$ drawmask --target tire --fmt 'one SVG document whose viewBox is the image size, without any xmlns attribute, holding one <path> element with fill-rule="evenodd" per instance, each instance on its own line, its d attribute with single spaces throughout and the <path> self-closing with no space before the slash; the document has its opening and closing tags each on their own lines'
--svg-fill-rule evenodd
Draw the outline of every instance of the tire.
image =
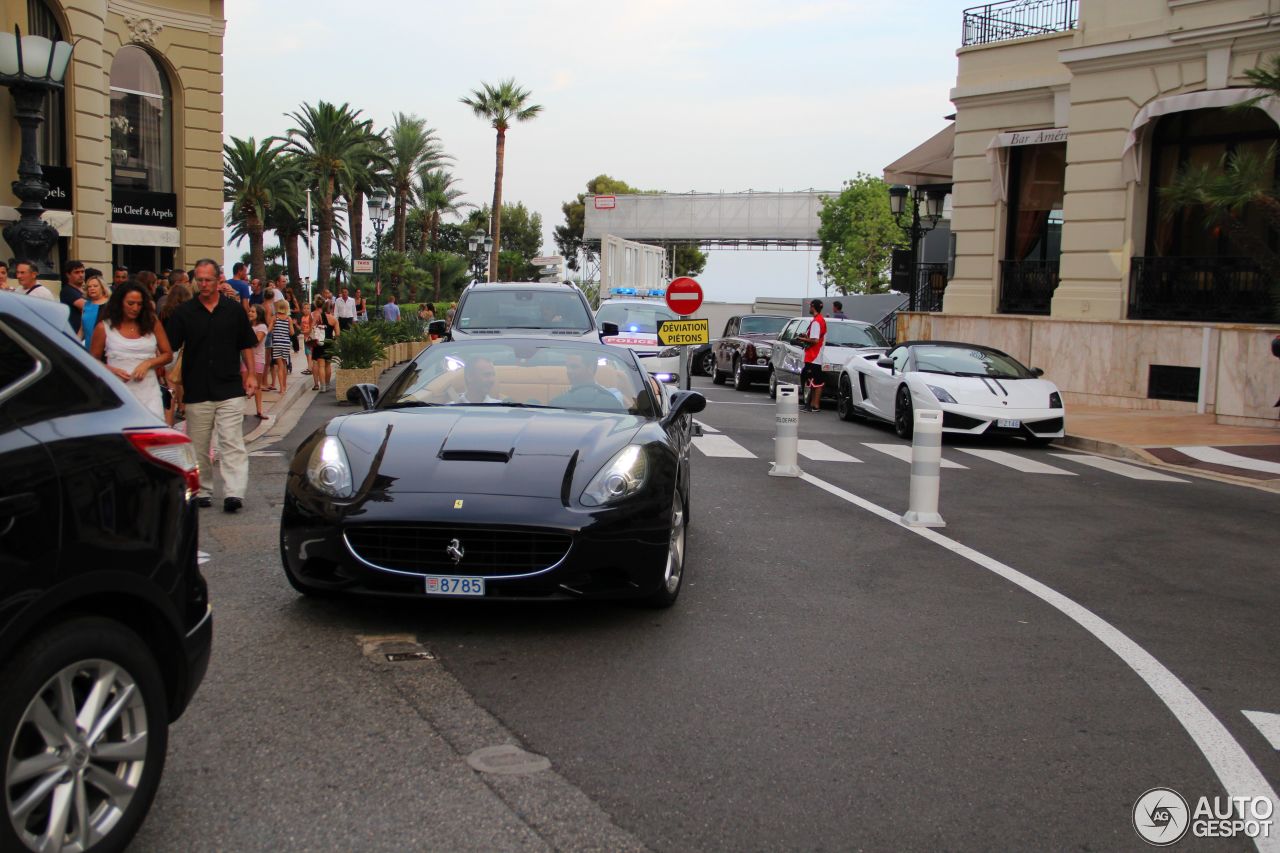
<svg viewBox="0 0 1280 853">
<path fill-rule="evenodd" d="M 146 817 L 159 784 L 165 760 L 169 717 L 164 683 L 158 664 L 145 643 L 129 629 L 109 619 L 89 616 L 56 625 L 23 647 L 0 677 L 5 689 L 0 699 L 0 743 L 4 764 L 4 816 L 0 818 L 0 850 L 35 850 L 49 827 L 51 806 L 68 793 L 66 821 L 53 849 L 73 844 L 86 823 L 92 851 L 122 851 Z M 91 710 L 92 686 L 101 679 L 110 685 L 96 712 Z M 76 717 L 89 716 L 88 733 L 76 727 Z M 63 709 L 61 696 L 72 696 L 71 709 Z M 87 802 L 84 814 L 76 802 Z"/>
<path fill-rule="evenodd" d="M 711 376 L 715 373 L 715 358 L 714 354 L 709 350 L 703 354 L 698 363 L 698 368 L 702 375 Z"/>
<path fill-rule="evenodd" d="M 673 494 L 672 519 L 669 546 L 662 584 L 656 592 L 643 601 L 647 606 L 661 609 L 670 607 L 675 604 L 683 585 L 686 537 L 687 528 L 683 497 L 678 486 Z"/>
<path fill-rule="evenodd" d="M 713 383 L 719 385 L 725 384 L 726 380 L 726 375 L 719 370 L 717 364 L 716 360 L 713 353 L 712 358 L 713 367 L 712 365 L 711 375 Z"/>
<path fill-rule="evenodd" d="M 913 407 L 910 392 L 906 385 L 901 385 L 897 393 L 896 400 L 894 426 L 896 434 L 901 438 L 909 440 L 913 434 Z"/>
<path fill-rule="evenodd" d="M 743 366 L 740 360 L 735 359 L 733 376 L 734 384 L 734 388 L 739 391 L 745 391 L 749 389 L 752 383 Z"/>
<path fill-rule="evenodd" d="M 771 400 L 776 400 L 777 396 L 777 379 L 775 373 L 771 367 L 770 369 L 768 379 L 768 395 Z"/>
<path fill-rule="evenodd" d="M 840 418 L 845 421 L 854 421 L 856 417 L 856 411 L 852 399 L 852 385 L 847 375 L 842 374 L 839 382 L 837 394 L 837 412 Z"/>
</svg>

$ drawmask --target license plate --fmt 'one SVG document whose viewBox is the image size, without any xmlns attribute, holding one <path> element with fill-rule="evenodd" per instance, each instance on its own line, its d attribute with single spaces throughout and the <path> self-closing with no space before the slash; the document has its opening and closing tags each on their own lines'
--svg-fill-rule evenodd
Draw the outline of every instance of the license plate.
<svg viewBox="0 0 1280 853">
<path fill-rule="evenodd" d="M 481 577 L 461 576 L 440 576 L 430 575 L 425 577 L 425 593 L 429 595 L 450 596 L 473 596 L 482 597 L 485 593 L 485 579 Z"/>
<path fill-rule="evenodd" d="M 1017 419 L 998 419 L 997 424 L 998 428 L 1021 428 L 1021 421 Z"/>
</svg>

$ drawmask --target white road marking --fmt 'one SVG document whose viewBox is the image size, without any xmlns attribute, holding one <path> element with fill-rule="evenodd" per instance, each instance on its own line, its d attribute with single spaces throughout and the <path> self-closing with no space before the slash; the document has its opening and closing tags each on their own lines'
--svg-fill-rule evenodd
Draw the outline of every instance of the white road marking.
<svg viewBox="0 0 1280 853">
<path fill-rule="evenodd" d="M 861 460 L 848 454 L 844 453 L 817 440 L 797 439 L 797 451 L 799 455 L 814 461 L 847 462 L 860 463 Z"/>
<path fill-rule="evenodd" d="M 1153 470 L 1107 458 L 1089 456 L 1081 454 L 1051 453 L 1054 457 L 1093 467 L 1132 479 L 1157 482 L 1188 483 L 1189 481 L 1166 475 Z"/>
<path fill-rule="evenodd" d="M 692 438 L 692 444 L 705 455 L 711 457 L 750 458 L 756 458 L 755 454 L 752 453 L 727 436 L 719 434 L 717 435 L 707 435 Z"/>
<path fill-rule="evenodd" d="M 909 445 L 870 443 L 863 442 L 864 446 L 893 457 L 908 463 L 912 461 L 911 447 Z M 944 458 L 941 461 L 941 467 L 954 469 L 967 470 L 968 467 Z"/>
<path fill-rule="evenodd" d="M 703 429 L 704 433 L 713 434 L 719 433 L 721 431 L 695 418 L 695 423 L 699 425 Z"/>
<path fill-rule="evenodd" d="M 198 550 L 197 555 L 198 561 L 198 565 L 203 565 L 207 563 L 211 559 L 211 555 L 206 552 Z"/>
<path fill-rule="evenodd" d="M 1004 451 L 984 449 L 962 448 L 955 449 L 1025 473 L 1076 476 L 1073 472 Z"/>
<path fill-rule="evenodd" d="M 766 403 L 760 402 L 751 402 L 731 401 L 708 398 L 708 403 L 714 403 L 718 405 L 733 405 L 756 406 L 765 406 L 774 407 L 776 403 L 770 402 Z"/>
<path fill-rule="evenodd" d="M 1280 474 L 1280 463 L 1254 459 L 1225 451 L 1218 448 L 1203 446 L 1175 446 L 1173 449 L 1200 461 L 1267 473 Z"/>
<path fill-rule="evenodd" d="M 1260 731 L 1274 749 L 1280 750 L 1280 714 L 1246 710 L 1242 712 Z"/>
<path fill-rule="evenodd" d="M 1266 796 L 1273 804 L 1280 800 L 1266 778 L 1227 729 L 1198 697 L 1167 668 L 1129 637 L 1089 610 L 1044 584 L 988 556 L 966 546 L 932 529 L 905 525 L 898 514 L 808 474 L 802 474 L 800 479 L 930 541 L 1020 587 L 1071 619 L 1100 641 L 1136 673 L 1169 709 L 1184 728 L 1210 764 L 1229 796 L 1253 797 Z M 1280 836 L 1254 839 L 1256 848 L 1265 853 L 1280 853 Z"/>
</svg>

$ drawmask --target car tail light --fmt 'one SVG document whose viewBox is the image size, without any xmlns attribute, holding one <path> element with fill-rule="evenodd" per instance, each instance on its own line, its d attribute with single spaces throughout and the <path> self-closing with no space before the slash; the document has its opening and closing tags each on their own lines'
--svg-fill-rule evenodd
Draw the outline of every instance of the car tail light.
<svg viewBox="0 0 1280 853">
<path fill-rule="evenodd" d="M 137 451 L 153 462 L 183 475 L 188 497 L 197 493 L 200 485 L 198 463 L 193 444 L 187 435 L 172 429 L 127 431 L 125 435 Z"/>
<path fill-rule="evenodd" d="M 1063 405 L 1061 397 L 1059 393 L 1055 391 L 1050 393 L 1049 400 L 1049 408 L 1054 409 L 1063 408 Z"/>
</svg>

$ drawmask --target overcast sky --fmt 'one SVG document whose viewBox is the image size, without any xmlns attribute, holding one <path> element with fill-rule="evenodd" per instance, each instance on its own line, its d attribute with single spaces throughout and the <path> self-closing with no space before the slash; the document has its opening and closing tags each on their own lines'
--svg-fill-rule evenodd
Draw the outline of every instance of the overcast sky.
<svg viewBox="0 0 1280 853">
<path fill-rule="evenodd" d="M 562 0 L 444 2 L 413 0 L 226 0 L 224 132 L 237 137 L 283 135 L 291 124 L 285 115 L 303 102 L 348 102 L 380 126 L 389 125 L 395 112 L 417 113 L 437 130 L 468 199 L 480 204 L 492 199 L 494 131 L 458 100 L 480 84 L 513 77 L 545 108 L 540 116 L 508 131 L 503 199 L 522 203 L 543 216 L 546 253 L 555 254 L 551 230 L 564 220 L 559 205 L 585 189 L 585 181 L 602 172 L 645 189 L 716 191 L 834 189 L 860 171 L 879 175 L 885 165 L 946 126 L 965 3 L 957 0 L 811 2 L 807 0 L 612 0 L 602 3 Z M 797 296 L 819 292 L 813 278 L 817 252 L 714 251 L 700 280 L 710 300 L 748 301 L 757 296 Z M 248 248 L 228 250 L 229 260 Z"/>
</svg>

